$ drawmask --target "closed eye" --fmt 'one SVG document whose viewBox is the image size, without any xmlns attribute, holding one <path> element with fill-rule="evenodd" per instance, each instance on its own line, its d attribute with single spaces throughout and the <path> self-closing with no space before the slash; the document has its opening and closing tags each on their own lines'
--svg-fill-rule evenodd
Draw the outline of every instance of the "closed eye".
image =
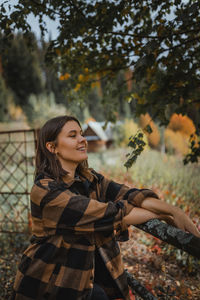
<svg viewBox="0 0 200 300">
<path fill-rule="evenodd" d="M 74 137 L 75 138 L 77 134 L 77 132 L 73 132 L 75 133 L 69 135 L 69 137 Z M 80 135 L 84 137 L 84 136 L 83 132 L 80 132 Z"/>
</svg>

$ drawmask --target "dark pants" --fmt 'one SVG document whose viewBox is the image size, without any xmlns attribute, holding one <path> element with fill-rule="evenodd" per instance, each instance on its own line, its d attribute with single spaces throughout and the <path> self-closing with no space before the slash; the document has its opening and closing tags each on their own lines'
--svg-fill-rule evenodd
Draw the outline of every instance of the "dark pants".
<svg viewBox="0 0 200 300">
<path fill-rule="evenodd" d="M 105 292 L 98 284 L 94 283 L 94 284 L 91 297 L 90 300 L 109 300 L 109 299 L 106 294 Z"/>
</svg>

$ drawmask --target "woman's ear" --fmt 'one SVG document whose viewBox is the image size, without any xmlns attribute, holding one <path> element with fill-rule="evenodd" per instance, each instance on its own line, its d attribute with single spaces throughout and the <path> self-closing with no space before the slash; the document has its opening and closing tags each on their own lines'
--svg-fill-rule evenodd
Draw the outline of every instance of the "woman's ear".
<svg viewBox="0 0 200 300">
<path fill-rule="evenodd" d="M 55 154 L 55 144 L 52 142 L 48 142 L 46 143 L 46 147 L 51 153 Z"/>
</svg>

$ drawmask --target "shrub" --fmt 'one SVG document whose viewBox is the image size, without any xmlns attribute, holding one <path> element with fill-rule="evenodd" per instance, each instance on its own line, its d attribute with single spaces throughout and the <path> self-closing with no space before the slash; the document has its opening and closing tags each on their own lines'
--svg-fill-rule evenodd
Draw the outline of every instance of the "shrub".
<svg viewBox="0 0 200 300">
<path fill-rule="evenodd" d="M 124 137 L 121 142 L 121 146 L 127 146 L 129 142 L 129 139 L 131 135 L 135 135 L 136 134 L 138 130 L 138 126 L 133 120 L 129 119 L 125 119 L 125 121 L 123 125 L 124 135 Z"/>
<path fill-rule="evenodd" d="M 116 145 L 120 147 L 127 147 L 130 140 L 129 139 L 130 137 L 135 135 L 138 132 L 139 128 L 137 124 L 131 119 L 125 119 L 125 123 L 119 122 L 114 126 L 112 131 L 113 133 L 113 138 L 115 142 Z M 148 145 L 148 142 L 146 136 L 144 138 L 145 143 Z"/>
<path fill-rule="evenodd" d="M 168 127 L 165 131 L 165 141 L 166 149 L 171 152 L 174 153 L 185 155 L 188 153 L 189 149 L 189 139 L 191 134 L 194 134 L 193 139 L 196 143 L 197 141 L 197 136 L 193 133 L 195 133 L 195 126 L 193 122 L 190 118 L 185 115 L 184 116 L 180 114 L 173 114 L 170 120 Z"/>
<path fill-rule="evenodd" d="M 119 121 L 113 126 L 112 132 L 112 136 L 114 140 L 116 145 L 121 147 L 125 147 L 128 145 L 129 139 L 130 136 L 136 134 L 138 127 L 136 123 L 135 123 L 131 120 L 126 119 L 125 122 Z"/>
<path fill-rule="evenodd" d="M 188 116 L 180 114 L 173 114 L 170 120 L 170 122 L 168 126 L 168 128 L 176 132 L 177 131 L 181 132 L 187 135 L 190 135 L 194 133 L 195 131 L 195 126 L 193 122 Z"/>
<path fill-rule="evenodd" d="M 167 151 L 172 154 L 176 153 L 177 154 L 185 155 L 188 153 L 189 147 L 189 136 L 180 131 L 176 131 L 176 132 L 170 129 L 166 129 L 164 134 L 165 144 Z"/>
<path fill-rule="evenodd" d="M 152 133 L 149 133 L 145 131 L 145 133 L 147 137 L 149 145 L 151 148 L 158 149 L 160 141 L 160 134 L 158 129 L 154 122 L 151 119 L 150 115 L 147 113 L 144 115 L 143 113 L 140 117 L 139 124 L 142 129 L 143 129 L 148 125 L 150 125 L 152 130 Z"/>
</svg>

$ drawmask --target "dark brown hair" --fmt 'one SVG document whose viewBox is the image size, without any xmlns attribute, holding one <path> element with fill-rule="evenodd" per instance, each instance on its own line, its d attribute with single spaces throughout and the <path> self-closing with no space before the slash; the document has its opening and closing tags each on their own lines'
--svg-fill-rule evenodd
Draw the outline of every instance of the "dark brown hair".
<svg viewBox="0 0 200 300">
<path fill-rule="evenodd" d="M 67 122 L 72 121 L 76 121 L 81 128 L 80 122 L 74 117 L 65 115 L 66 116 L 61 116 L 53 118 L 47 121 L 40 130 L 39 133 L 37 146 L 36 157 L 36 165 L 35 176 L 41 173 L 46 173 L 58 181 L 61 181 L 63 176 L 67 174 L 67 171 L 64 170 L 61 165 L 55 154 L 50 152 L 46 147 L 46 142 L 52 142 L 57 143 L 57 138 L 63 127 Z M 88 164 L 87 159 L 79 164 L 77 170 L 81 173 L 88 170 Z"/>
</svg>

